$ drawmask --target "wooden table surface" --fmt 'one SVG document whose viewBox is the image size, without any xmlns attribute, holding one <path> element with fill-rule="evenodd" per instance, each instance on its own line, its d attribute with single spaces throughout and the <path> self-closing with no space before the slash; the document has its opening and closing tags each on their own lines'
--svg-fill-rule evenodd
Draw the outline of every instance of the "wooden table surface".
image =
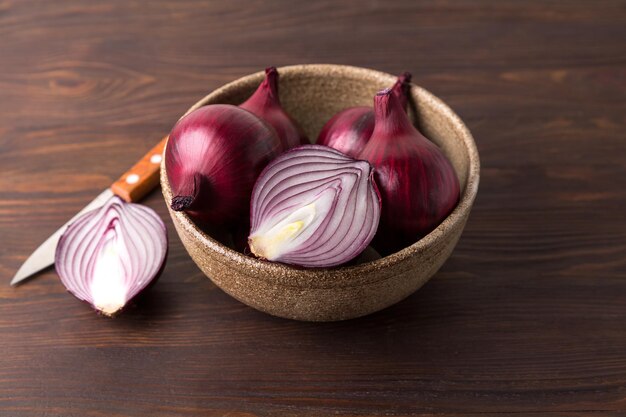
<svg viewBox="0 0 626 417">
<path fill-rule="evenodd" d="M 0 0 L 0 302 L 0 416 L 248 416 L 407 415 L 614 415 L 626 409 L 626 3 L 622 1 L 540 2 L 503 1 L 369 2 L 116 1 L 96 2 Z M 270 65 L 280 66 L 298 63 L 336 63 L 368 67 L 394 73 L 410 69 L 416 82 L 444 99 L 463 118 L 475 136 L 483 164 L 479 194 L 466 229 L 452 257 L 426 286 L 403 302 L 369 317 L 339 323 L 303 323 L 270 317 L 237 302 L 215 287 L 194 265 L 177 238 L 158 190 L 145 201 L 167 221 L 171 238 L 169 261 L 161 280 L 142 301 L 115 320 L 99 317 L 65 291 L 53 270 L 26 285 L 12 289 L 7 284 L 18 267 L 39 243 L 154 145 L 192 103 L 220 85 Z"/>
</svg>

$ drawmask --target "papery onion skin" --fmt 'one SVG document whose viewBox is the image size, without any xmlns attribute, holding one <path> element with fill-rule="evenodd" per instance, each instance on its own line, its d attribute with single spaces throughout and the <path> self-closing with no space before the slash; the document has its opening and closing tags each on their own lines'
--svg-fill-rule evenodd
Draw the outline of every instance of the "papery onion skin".
<svg viewBox="0 0 626 417">
<path fill-rule="evenodd" d="M 331 147 L 347 155 L 355 157 L 362 150 L 373 131 L 374 127 L 374 113 L 371 107 L 363 106 L 358 106 L 345 109 L 334 115 L 323 127 L 317 139 L 316 144 L 327 146 Z"/>
<path fill-rule="evenodd" d="M 170 133 L 165 153 L 165 166 L 173 197 L 170 207 L 176 211 L 183 211 L 197 220 L 219 223 L 229 223 L 246 216 L 249 205 L 251 190 L 258 175 L 267 164 L 281 152 L 281 144 L 273 129 L 258 117 L 248 111 L 232 105 L 214 104 L 199 108 L 178 121 Z"/>
<path fill-rule="evenodd" d="M 374 108 L 365 106 L 358 106 L 345 109 L 334 115 L 323 127 L 317 139 L 316 144 L 331 147 L 341 152 L 353 157 L 357 157 L 362 151 L 373 132 L 375 123 Z M 410 84 L 412 76 L 408 71 L 399 76 L 392 88 L 392 92 L 396 95 L 405 109 L 408 107 L 408 96 L 410 88 Z"/>
<path fill-rule="evenodd" d="M 249 239 L 249 246 L 252 253 L 263 259 L 307 267 L 329 267 L 344 264 L 359 255 L 368 245 L 376 233 L 380 216 L 380 196 L 373 177 L 374 172 L 368 161 L 358 161 L 329 147 L 314 145 L 304 145 L 287 152 L 271 162 L 261 174 L 254 187 L 251 204 L 251 229 Z"/>
<path fill-rule="evenodd" d="M 164 268 L 168 252 L 168 239 L 165 224 L 153 210 L 145 206 L 126 202 L 114 195 L 101 207 L 83 214 L 68 226 L 58 242 L 55 254 L 55 266 L 61 281 L 68 291 L 79 299 L 88 303 L 97 311 L 105 316 L 113 316 L 117 314 L 135 298 L 155 283 Z"/>
<path fill-rule="evenodd" d="M 399 101 L 388 89 L 378 93 L 374 100 L 375 104 L 376 124 L 373 134 L 358 158 L 369 161 L 376 169 L 376 180 L 380 190 L 383 204 L 380 227 L 373 245 L 385 255 L 411 245 L 430 232 L 448 216 L 458 203 L 460 189 L 458 179 L 451 164 L 439 147 L 422 135 L 411 123 Z"/>
<path fill-rule="evenodd" d="M 248 110 L 268 123 L 274 128 L 281 142 L 283 151 L 305 144 L 311 143 L 296 121 L 286 113 L 280 102 L 278 91 L 279 74 L 275 67 L 270 67 L 265 69 L 266 77 L 250 98 L 240 105 L 241 108 Z"/>
</svg>

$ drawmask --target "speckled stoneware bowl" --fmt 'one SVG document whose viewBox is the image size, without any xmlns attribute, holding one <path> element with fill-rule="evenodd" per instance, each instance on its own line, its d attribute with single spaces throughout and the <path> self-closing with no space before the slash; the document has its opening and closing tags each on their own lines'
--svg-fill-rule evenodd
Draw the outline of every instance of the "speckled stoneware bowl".
<svg viewBox="0 0 626 417">
<path fill-rule="evenodd" d="M 410 113 L 424 134 L 441 147 L 452 163 L 459 178 L 462 192 L 459 205 L 433 232 L 409 247 L 379 260 L 354 266 L 325 269 L 300 269 L 256 259 L 230 249 L 202 231 L 184 213 L 169 211 L 180 238 L 193 260 L 216 285 L 238 300 L 261 311 L 280 317 L 309 321 L 333 321 L 359 317 L 382 309 L 400 301 L 421 287 L 442 265 L 452 252 L 464 228 L 477 192 L 479 181 L 479 157 L 471 134 L 457 115 L 439 99 L 420 87 L 413 85 L 411 89 L 412 100 Z M 397 76 L 362 68 L 333 65 L 299 65 L 280 68 L 280 99 L 286 111 L 297 120 L 310 138 L 314 141 L 324 123 L 337 112 L 347 107 L 359 105 L 371 106 L 376 92 L 393 84 Z M 262 71 L 234 81 L 216 90 L 191 107 L 191 111 L 208 104 L 221 103 L 239 104 L 249 97 L 265 76 Z M 166 203 L 172 200 L 164 164 L 161 165 L 161 184 Z"/>
</svg>

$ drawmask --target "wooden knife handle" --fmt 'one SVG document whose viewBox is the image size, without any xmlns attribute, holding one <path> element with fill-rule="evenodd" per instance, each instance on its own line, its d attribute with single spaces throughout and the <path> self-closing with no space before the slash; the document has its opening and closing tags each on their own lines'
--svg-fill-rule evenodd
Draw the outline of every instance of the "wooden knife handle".
<svg viewBox="0 0 626 417">
<path fill-rule="evenodd" d="M 167 135 L 139 161 L 116 181 L 111 187 L 111 191 L 128 202 L 137 202 L 153 189 L 159 184 L 159 171 L 167 138 Z"/>
</svg>

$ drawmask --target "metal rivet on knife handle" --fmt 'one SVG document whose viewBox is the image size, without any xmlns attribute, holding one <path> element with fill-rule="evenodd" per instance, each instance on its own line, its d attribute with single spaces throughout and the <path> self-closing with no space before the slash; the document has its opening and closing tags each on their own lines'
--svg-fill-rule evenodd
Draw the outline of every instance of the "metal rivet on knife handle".
<svg viewBox="0 0 626 417">
<path fill-rule="evenodd" d="M 125 173 L 111 186 L 111 190 L 116 194 L 128 202 L 137 202 L 159 184 L 159 173 L 160 165 L 164 148 L 167 141 L 167 137 L 165 137 L 138 162 L 129 170 Z"/>
</svg>

